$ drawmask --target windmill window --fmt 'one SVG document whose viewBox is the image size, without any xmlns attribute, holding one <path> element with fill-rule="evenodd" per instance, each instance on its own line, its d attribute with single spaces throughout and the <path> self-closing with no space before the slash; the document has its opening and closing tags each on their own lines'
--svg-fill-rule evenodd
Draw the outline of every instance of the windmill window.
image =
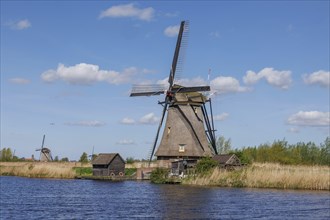
<svg viewBox="0 0 330 220">
<path fill-rule="evenodd" d="M 170 134 L 171 127 L 168 127 L 167 134 Z"/>
<path fill-rule="evenodd" d="M 196 115 L 197 113 L 197 108 L 194 108 L 194 111 Z"/>
<path fill-rule="evenodd" d="M 185 152 L 185 144 L 179 144 L 179 152 Z"/>
</svg>

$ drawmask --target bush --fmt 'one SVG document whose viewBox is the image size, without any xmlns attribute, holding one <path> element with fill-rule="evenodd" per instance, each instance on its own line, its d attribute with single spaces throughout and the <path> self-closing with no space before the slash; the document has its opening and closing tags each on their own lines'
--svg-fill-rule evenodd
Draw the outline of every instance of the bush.
<svg viewBox="0 0 330 220">
<path fill-rule="evenodd" d="M 196 172 L 200 174 L 204 174 L 208 172 L 212 169 L 217 166 L 217 162 L 211 158 L 209 157 L 205 157 L 198 161 L 198 163 L 196 165 Z"/>
<path fill-rule="evenodd" d="M 168 176 L 168 169 L 162 168 L 157 168 L 151 172 L 150 179 L 152 183 L 160 184 L 165 183 L 166 183 Z"/>
</svg>

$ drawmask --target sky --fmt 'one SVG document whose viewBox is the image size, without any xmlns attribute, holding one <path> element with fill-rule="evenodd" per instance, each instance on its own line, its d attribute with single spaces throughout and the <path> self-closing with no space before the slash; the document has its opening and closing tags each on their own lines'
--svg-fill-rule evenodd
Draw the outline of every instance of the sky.
<svg viewBox="0 0 330 220">
<path fill-rule="evenodd" d="M 182 75 L 176 82 L 186 86 L 210 85 L 217 138 L 221 135 L 231 140 L 232 148 L 239 149 L 285 139 L 290 144 L 310 141 L 320 144 L 329 136 L 330 117 L 329 102 L 329 59 L 329 20 L 330 8 L 328 1 L 126 1 L 1 1 L 1 148 L 11 148 L 18 157 L 40 156 L 34 149 L 40 148 L 43 135 L 46 134 L 45 145 L 51 149 L 53 156 L 65 157 L 77 161 L 83 152 L 105 153 L 118 152 L 123 158 L 132 157 L 138 159 L 146 158 L 154 140 L 162 109 L 158 102 L 164 100 L 164 95 L 148 97 L 128 97 L 133 84 L 157 84 L 166 83 L 174 52 L 179 24 L 183 20 L 189 20 L 189 36 L 184 58 Z"/>
</svg>

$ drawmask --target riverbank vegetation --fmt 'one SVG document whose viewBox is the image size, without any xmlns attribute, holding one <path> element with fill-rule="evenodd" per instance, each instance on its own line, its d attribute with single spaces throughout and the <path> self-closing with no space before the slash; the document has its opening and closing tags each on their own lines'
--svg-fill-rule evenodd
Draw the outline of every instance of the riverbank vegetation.
<svg viewBox="0 0 330 220">
<path fill-rule="evenodd" d="M 268 143 L 262 144 L 257 147 L 245 147 L 241 149 L 232 150 L 228 150 L 227 146 L 227 153 L 234 153 L 241 159 L 242 163 L 250 164 L 253 163 L 277 163 L 291 165 L 323 165 L 330 166 L 330 139 L 328 136 L 324 142 L 318 145 L 312 142 L 305 143 L 303 142 L 299 142 L 295 144 L 288 144 L 288 142 L 284 140 L 278 140 L 273 142 L 272 144 Z"/>
<path fill-rule="evenodd" d="M 284 165 L 273 163 L 254 163 L 237 170 L 230 171 L 216 167 L 211 168 L 206 172 L 199 173 L 195 175 L 192 175 L 182 181 L 183 184 L 207 186 L 236 187 L 265 188 L 290 189 L 322 190 L 330 190 L 330 166 L 323 166 L 315 165 L 317 166 L 295 165 Z"/>
<path fill-rule="evenodd" d="M 54 178 L 71 179 L 77 176 L 82 175 L 91 175 L 91 164 L 68 162 L 0 162 L 0 175 L 5 176 L 16 176 L 36 178 Z"/>
</svg>

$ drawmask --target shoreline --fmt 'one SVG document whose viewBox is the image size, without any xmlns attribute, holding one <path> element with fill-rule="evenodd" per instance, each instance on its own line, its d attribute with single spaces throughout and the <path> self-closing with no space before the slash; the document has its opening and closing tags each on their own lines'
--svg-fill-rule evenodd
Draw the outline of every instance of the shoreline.
<svg viewBox="0 0 330 220">
<path fill-rule="evenodd" d="M 254 188 L 276 189 L 295 190 L 330 191 L 330 166 L 283 165 L 268 163 L 255 163 L 239 170 L 227 171 L 222 169 L 216 168 L 206 173 L 192 176 L 185 178 L 179 182 L 183 185 L 207 186 L 216 187 Z M 0 176 L 15 176 L 31 178 L 75 179 L 98 179 L 89 174 L 81 173 L 83 168 L 91 169 L 91 164 L 83 164 L 76 162 L 0 162 Z M 104 178 L 110 181 L 116 181 L 135 180 L 131 177 L 127 176 L 125 178 L 113 180 Z"/>
</svg>

